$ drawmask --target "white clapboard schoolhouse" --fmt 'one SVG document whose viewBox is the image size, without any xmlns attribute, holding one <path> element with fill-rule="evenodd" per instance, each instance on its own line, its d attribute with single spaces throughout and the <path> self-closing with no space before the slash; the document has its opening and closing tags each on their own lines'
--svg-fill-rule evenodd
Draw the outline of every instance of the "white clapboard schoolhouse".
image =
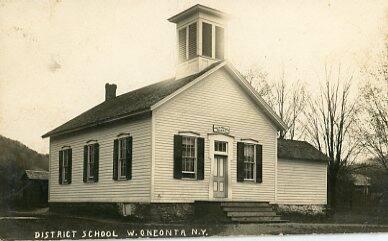
<svg viewBox="0 0 388 241">
<path fill-rule="evenodd" d="M 134 214 L 137 206 L 145 205 L 152 211 L 171 207 L 193 212 L 195 204 L 216 203 L 235 221 L 255 221 L 260 217 L 249 217 L 238 211 L 239 205 L 255 208 L 271 204 L 286 205 L 309 205 L 324 206 L 326 202 L 326 157 L 307 142 L 276 139 L 278 131 L 288 128 L 283 122 L 233 66 L 225 60 L 227 55 L 227 19 L 225 14 L 217 10 L 200 5 L 196 5 L 168 19 L 177 26 L 178 63 L 175 77 L 116 96 L 116 85 L 106 84 L 106 100 L 43 136 L 50 137 L 50 165 L 49 204 L 74 205 L 119 204 L 124 215 Z"/>
</svg>

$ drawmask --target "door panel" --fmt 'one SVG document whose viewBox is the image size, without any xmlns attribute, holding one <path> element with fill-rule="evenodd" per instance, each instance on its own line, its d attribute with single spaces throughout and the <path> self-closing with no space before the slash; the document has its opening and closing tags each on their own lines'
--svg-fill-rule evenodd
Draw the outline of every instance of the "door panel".
<svg viewBox="0 0 388 241">
<path fill-rule="evenodd" d="M 213 189 L 214 197 L 222 198 L 227 197 L 227 177 L 226 179 L 227 173 L 226 174 L 227 166 L 227 157 L 225 156 L 215 155 L 214 158 L 214 163 L 213 168 L 214 166 L 213 173 Z"/>
</svg>

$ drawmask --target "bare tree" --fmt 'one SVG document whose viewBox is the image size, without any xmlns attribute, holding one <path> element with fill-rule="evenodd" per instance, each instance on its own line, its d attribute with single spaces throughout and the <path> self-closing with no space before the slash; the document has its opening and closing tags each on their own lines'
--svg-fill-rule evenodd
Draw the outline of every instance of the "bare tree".
<svg viewBox="0 0 388 241">
<path fill-rule="evenodd" d="M 358 122 L 358 130 L 362 145 L 373 157 L 372 159 L 385 169 L 388 173 L 388 55 L 386 50 L 383 55 L 382 61 L 377 65 L 375 69 L 371 69 L 367 70 L 367 77 L 366 84 L 361 89 L 362 94 L 361 97 L 362 116 Z"/>
<path fill-rule="evenodd" d="M 351 92 L 352 75 L 346 79 L 342 79 L 340 65 L 338 68 L 336 77 L 333 76 L 331 67 L 329 70 L 325 65 L 325 71 L 324 84 L 317 98 L 309 98 L 309 107 L 306 113 L 307 124 L 306 127 L 309 139 L 314 143 L 317 148 L 328 156 L 328 197 L 329 205 L 334 208 L 336 207 L 335 196 L 338 178 L 347 165 L 351 156 L 355 151 L 358 145 L 350 135 L 352 130 L 356 114 L 356 98 L 352 99 Z"/>
<path fill-rule="evenodd" d="M 300 119 L 302 111 L 306 103 L 306 94 L 304 85 L 299 81 L 293 84 L 290 83 L 286 78 L 286 74 L 283 67 L 280 78 L 274 81 L 268 81 L 268 73 L 255 69 L 250 69 L 245 77 L 258 92 L 261 97 L 270 105 L 289 128 L 284 131 L 280 131 L 279 136 L 280 139 L 294 139 L 297 133 L 301 134 L 303 129 L 298 127 L 302 122 Z"/>
</svg>

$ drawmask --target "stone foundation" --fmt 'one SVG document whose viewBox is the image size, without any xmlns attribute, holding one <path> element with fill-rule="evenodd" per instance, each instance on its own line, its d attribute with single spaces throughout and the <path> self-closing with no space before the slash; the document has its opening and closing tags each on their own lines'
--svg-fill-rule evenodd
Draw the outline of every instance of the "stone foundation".
<svg viewBox="0 0 388 241">
<path fill-rule="evenodd" d="M 305 205 L 283 204 L 279 204 L 277 205 L 276 206 L 276 212 L 280 214 L 286 215 L 290 215 L 295 214 L 300 215 L 315 216 L 326 215 L 326 205 Z"/>
<path fill-rule="evenodd" d="M 58 214 L 64 214 L 74 216 L 109 217 L 118 218 L 123 218 L 134 221 L 139 222 L 176 223 L 189 222 L 193 220 L 194 216 L 194 203 L 50 203 L 50 212 Z"/>
</svg>

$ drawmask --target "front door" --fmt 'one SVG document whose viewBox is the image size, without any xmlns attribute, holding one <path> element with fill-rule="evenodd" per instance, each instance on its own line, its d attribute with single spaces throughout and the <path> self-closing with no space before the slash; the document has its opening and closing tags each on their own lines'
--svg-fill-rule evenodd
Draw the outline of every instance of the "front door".
<svg viewBox="0 0 388 241">
<path fill-rule="evenodd" d="M 213 182 L 213 189 L 214 197 L 217 198 L 226 198 L 227 196 L 227 156 L 219 155 L 215 155 L 214 157 Z"/>
</svg>

